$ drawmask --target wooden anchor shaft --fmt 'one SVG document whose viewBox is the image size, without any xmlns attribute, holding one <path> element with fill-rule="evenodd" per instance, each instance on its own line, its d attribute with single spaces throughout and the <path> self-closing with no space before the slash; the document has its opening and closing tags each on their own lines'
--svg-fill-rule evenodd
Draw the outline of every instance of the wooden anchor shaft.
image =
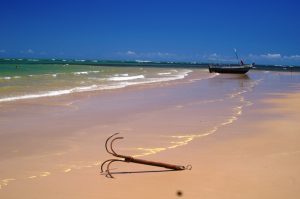
<svg viewBox="0 0 300 199">
<path fill-rule="evenodd" d="M 125 158 L 125 162 L 141 164 L 146 165 L 161 167 L 174 170 L 185 170 L 185 167 L 184 166 L 176 165 L 165 163 L 152 161 L 140 159 L 134 158 L 130 156 L 126 156 L 122 158 Z"/>
</svg>

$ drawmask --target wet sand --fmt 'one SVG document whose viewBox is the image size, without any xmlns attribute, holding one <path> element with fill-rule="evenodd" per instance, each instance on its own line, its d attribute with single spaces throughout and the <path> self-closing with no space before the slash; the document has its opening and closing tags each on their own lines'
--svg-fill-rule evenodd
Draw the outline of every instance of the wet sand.
<svg viewBox="0 0 300 199">
<path fill-rule="evenodd" d="M 300 111 L 299 74 L 269 72 L 250 72 L 248 76 L 224 75 L 209 77 L 200 71 L 183 80 L 165 83 L 134 87 L 126 89 L 79 96 L 72 96 L 23 102 L 2 106 L 0 117 L 1 128 L 0 175 L 0 198 L 177 198 L 176 192 L 181 191 L 183 198 L 298 198 L 300 156 L 299 131 Z M 117 151 L 147 159 L 182 165 L 192 164 L 194 168 L 190 171 L 166 172 L 151 173 L 146 171 L 161 170 L 157 168 L 126 163 L 117 163 L 112 166 L 113 172 L 144 171 L 140 173 L 115 174 L 116 179 L 108 179 L 99 173 L 101 163 L 110 157 L 104 150 L 105 138 L 116 132 L 121 132 L 125 139 L 117 143 Z"/>
</svg>

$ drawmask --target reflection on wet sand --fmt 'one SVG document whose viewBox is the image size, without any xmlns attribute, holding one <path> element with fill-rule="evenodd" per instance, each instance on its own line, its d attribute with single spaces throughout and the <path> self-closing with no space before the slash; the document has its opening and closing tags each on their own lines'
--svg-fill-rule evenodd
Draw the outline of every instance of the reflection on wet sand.
<svg viewBox="0 0 300 199">
<path fill-rule="evenodd" d="M 143 152 L 139 154 L 133 156 L 136 157 L 140 157 L 155 154 L 169 149 L 173 149 L 182 146 L 186 145 L 190 142 L 197 138 L 201 138 L 216 133 L 218 129 L 224 126 L 231 124 L 237 120 L 242 114 L 243 110 L 245 107 L 253 105 L 252 101 L 245 100 L 244 94 L 251 92 L 256 85 L 258 85 L 261 80 L 254 81 L 245 83 L 244 80 L 249 80 L 248 75 L 228 75 L 221 75 L 216 77 L 218 84 L 222 84 L 224 79 L 231 79 L 238 80 L 238 84 L 241 91 L 238 91 L 231 94 L 227 94 L 228 97 L 223 99 L 210 100 L 199 103 L 195 103 L 192 105 L 199 104 L 210 103 L 214 103 L 221 102 L 225 100 L 232 100 L 237 101 L 235 106 L 231 109 L 232 114 L 223 120 L 224 121 L 212 127 L 208 131 L 195 134 L 187 135 L 176 135 L 170 136 L 171 140 L 169 146 L 156 148 L 144 148 L 140 147 L 135 149 Z M 183 106 L 180 107 L 183 108 Z M 192 104 L 187 104 L 190 105 Z"/>
</svg>

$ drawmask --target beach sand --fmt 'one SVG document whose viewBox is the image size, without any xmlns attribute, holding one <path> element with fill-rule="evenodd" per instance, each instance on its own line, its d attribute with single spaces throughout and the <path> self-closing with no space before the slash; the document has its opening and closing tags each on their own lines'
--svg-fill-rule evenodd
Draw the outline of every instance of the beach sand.
<svg viewBox="0 0 300 199">
<path fill-rule="evenodd" d="M 199 78 L 197 71 L 187 79 L 151 85 L 131 87 L 126 89 L 104 92 L 100 94 L 76 95 L 7 104 L 1 107 L 0 122 L 1 126 L 0 177 L 0 198 L 150 198 L 273 198 L 298 198 L 300 182 L 300 123 L 300 93 L 299 74 L 251 71 L 249 76 L 221 75 L 210 78 Z M 119 131 L 125 139 L 117 142 L 115 147 L 118 152 L 150 160 L 182 165 L 192 164 L 192 170 L 151 173 L 147 171 L 162 170 L 158 168 L 128 163 L 114 163 L 112 172 L 144 171 L 140 173 L 114 174 L 115 179 L 109 179 L 100 174 L 100 165 L 105 160 L 112 157 L 104 151 L 105 138 Z"/>
</svg>

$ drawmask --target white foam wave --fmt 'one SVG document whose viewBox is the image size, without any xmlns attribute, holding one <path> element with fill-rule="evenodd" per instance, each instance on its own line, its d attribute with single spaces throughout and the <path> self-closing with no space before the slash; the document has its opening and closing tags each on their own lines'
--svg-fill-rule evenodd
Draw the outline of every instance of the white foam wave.
<svg viewBox="0 0 300 199">
<path fill-rule="evenodd" d="M 15 100 L 30 99 L 44 97 L 56 96 L 59 95 L 67 94 L 71 93 L 67 90 L 64 90 L 60 91 L 50 91 L 46 93 L 38 94 L 33 94 L 20 96 L 4 98 L 0 99 L 0 102 L 17 101 Z"/>
<path fill-rule="evenodd" d="M 157 74 L 162 76 L 163 75 L 170 75 L 172 73 L 170 72 L 164 72 L 163 73 L 159 73 Z"/>
<path fill-rule="evenodd" d="M 52 91 L 42 92 L 34 94 L 30 94 L 26 95 L 9 97 L 4 98 L 0 98 L 0 103 L 2 102 L 6 102 L 20 100 L 32 99 L 36 98 L 49 97 L 64 95 L 79 92 L 93 91 L 100 90 L 106 90 L 123 88 L 131 85 L 146 84 L 152 83 L 169 81 L 181 79 L 185 78 L 190 72 L 193 72 L 190 70 L 186 70 L 174 76 L 159 78 L 146 78 L 142 75 L 125 77 L 112 77 L 110 78 L 114 81 L 124 81 L 122 82 L 115 83 L 111 84 L 99 85 L 94 84 L 90 86 L 85 86 L 62 90 Z M 143 81 L 131 82 L 126 81 L 128 80 L 132 80 L 135 79 L 143 79 Z"/>
<path fill-rule="evenodd" d="M 135 60 L 136 62 L 141 63 L 151 63 L 153 61 L 145 60 Z"/>
<path fill-rule="evenodd" d="M 105 78 L 93 77 L 88 77 L 89 80 L 104 81 L 107 80 Z"/>
<path fill-rule="evenodd" d="M 47 97 L 63 95 L 77 92 L 90 91 L 97 88 L 97 85 L 91 85 L 93 86 L 77 87 L 70 89 L 54 91 L 50 91 L 42 93 L 34 94 L 30 94 L 21 96 L 9 97 L 0 99 L 0 102 L 4 102 L 28 99 L 32 99 L 36 98 Z"/>
<path fill-rule="evenodd" d="M 82 71 L 84 72 L 75 72 L 72 74 L 76 75 L 87 74 L 89 73 L 86 71 Z"/>
<path fill-rule="evenodd" d="M 118 77 L 120 76 L 114 77 L 107 78 L 109 79 L 107 80 L 114 81 L 123 81 L 132 80 L 139 79 L 143 79 L 146 77 L 143 75 L 137 75 L 135 76 L 126 76 Z"/>
<path fill-rule="evenodd" d="M 183 79 L 187 76 L 188 76 L 189 73 L 193 71 L 189 70 L 184 72 L 183 72 L 176 75 L 168 76 L 170 77 L 158 78 L 152 78 L 152 81 L 148 83 L 160 82 L 171 81 L 176 80 Z"/>
<path fill-rule="evenodd" d="M 21 76 L 17 76 L 9 77 L 11 76 L 6 76 L 4 77 L 0 77 L 0 79 L 9 80 L 13 78 L 16 79 L 21 78 Z"/>
<path fill-rule="evenodd" d="M 186 70 L 182 71 L 183 72 L 176 74 L 178 75 L 174 75 L 166 77 L 160 78 L 162 77 L 158 78 L 148 78 L 143 81 L 135 82 L 124 82 L 122 83 L 127 85 L 125 86 L 134 85 L 143 84 L 156 83 L 161 82 L 172 81 L 176 80 L 183 79 L 187 76 L 189 76 L 187 75 L 193 71 L 191 70 Z"/>
<path fill-rule="evenodd" d="M 79 75 L 93 73 L 98 73 L 101 71 L 83 71 L 79 72 L 75 72 L 72 74 L 76 75 Z"/>
</svg>

